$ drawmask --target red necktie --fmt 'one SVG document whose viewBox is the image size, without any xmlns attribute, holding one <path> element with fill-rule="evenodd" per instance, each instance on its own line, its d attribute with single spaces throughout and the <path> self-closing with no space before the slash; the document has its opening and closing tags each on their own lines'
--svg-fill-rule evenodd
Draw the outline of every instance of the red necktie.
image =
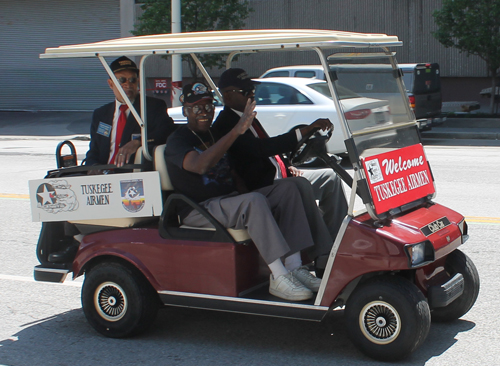
<svg viewBox="0 0 500 366">
<path fill-rule="evenodd" d="M 255 118 L 253 122 L 252 121 L 252 126 L 256 132 L 259 138 L 267 138 L 269 137 L 260 124 Z M 282 175 L 282 178 L 286 178 L 288 176 L 286 167 L 280 155 L 275 155 L 274 157 L 278 164 Z"/>
<path fill-rule="evenodd" d="M 121 104 L 119 108 L 120 110 L 120 114 L 118 118 L 116 130 L 115 141 L 115 145 L 114 149 L 113 158 L 111 159 L 111 163 L 114 164 L 119 148 L 123 132 L 126 122 L 127 116 L 126 112 L 128 108 L 129 107 L 125 104 Z"/>
</svg>

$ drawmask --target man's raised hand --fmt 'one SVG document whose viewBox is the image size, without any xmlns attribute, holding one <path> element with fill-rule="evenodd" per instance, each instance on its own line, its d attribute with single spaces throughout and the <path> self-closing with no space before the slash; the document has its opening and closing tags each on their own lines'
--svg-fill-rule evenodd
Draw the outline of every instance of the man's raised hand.
<svg viewBox="0 0 500 366">
<path fill-rule="evenodd" d="M 246 132 L 246 131 L 251 125 L 257 113 L 258 112 L 254 111 L 256 105 L 256 101 L 251 101 L 250 97 L 246 103 L 246 105 L 243 114 L 235 128 L 240 135 Z"/>
</svg>

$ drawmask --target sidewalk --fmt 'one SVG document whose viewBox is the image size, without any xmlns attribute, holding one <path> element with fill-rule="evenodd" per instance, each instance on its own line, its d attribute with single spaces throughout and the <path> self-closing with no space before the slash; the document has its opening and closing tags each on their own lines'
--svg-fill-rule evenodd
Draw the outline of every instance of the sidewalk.
<svg viewBox="0 0 500 366">
<path fill-rule="evenodd" d="M 62 112 L 47 111 L 39 112 L 10 112 L 0 111 L 0 137 L 13 136 L 71 136 L 76 135 L 88 139 L 92 117 L 92 111 Z"/>
<path fill-rule="evenodd" d="M 500 118 L 448 118 L 442 125 L 432 128 L 432 130 L 422 132 L 422 138 L 441 139 L 459 139 L 492 140 L 500 140 Z"/>
</svg>

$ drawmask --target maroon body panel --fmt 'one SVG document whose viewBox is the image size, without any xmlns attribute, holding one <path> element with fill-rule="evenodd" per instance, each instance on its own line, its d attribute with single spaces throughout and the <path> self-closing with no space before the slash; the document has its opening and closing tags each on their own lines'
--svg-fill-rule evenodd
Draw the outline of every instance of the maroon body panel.
<svg viewBox="0 0 500 366">
<path fill-rule="evenodd" d="M 259 253 L 253 244 L 249 245 L 226 243 L 163 239 L 156 228 L 132 228 L 95 233 L 85 236 L 73 265 L 74 277 L 82 274 L 86 263 L 102 256 L 115 256 L 129 262 L 141 271 L 157 291 L 174 291 L 226 296 L 237 296 L 242 292 L 265 281 L 267 273 L 263 273 Z M 417 286 L 425 293 L 428 286 L 443 283 L 447 275 L 444 270 L 445 256 L 459 246 L 462 242 L 461 233 L 458 224 L 463 220 L 463 216 L 441 205 L 435 204 L 420 208 L 394 219 L 387 225 L 379 228 L 373 225 L 373 221 L 367 213 L 354 218 L 350 221 L 339 247 L 321 303 L 322 306 L 331 306 L 342 290 L 352 281 L 362 275 L 370 273 L 409 270 L 416 271 L 415 277 Z M 404 248 L 405 244 L 416 244 L 427 240 L 431 241 L 435 251 L 435 261 L 418 269 L 410 268 L 409 259 Z M 426 225 L 444 217 L 451 221 L 449 225 L 427 236 L 420 229 Z"/>
<path fill-rule="evenodd" d="M 169 240 L 161 238 L 156 228 L 133 228 L 101 232 L 85 236 L 73 265 L 74 277 L 82 274 L 84 265 L 95 258 L 108 255 L 118 257 L 128 261 L 141 271 L 157 291 L 175 291 L 227 296 L 237 296 L 241 292 L 259 283 L 259 254 L 254 245 L 178 240 Z"/>
<path fill-rule="evenodd" d="M 358 277 L 367 273 L 406 270 L 410 269 L 409 259 L 403 247 L 407 244 L 415 244 L 429 240 L 433 245 L 435 252 L 435 261 L 417 270 L 417 286 L 426 294 L 426 288 L 435 282 L 439 282 L 438 277 L 444 275 L 444 260 L 445 256 L 462 244 L 461 233 L 458 224 L 463 220 L 463 216 L 456 212 L 438 204 L 434 204 L 427 207 L 420 208 L 394 219 L 386 226 L 378 228 L 373 225 L 373 221 L 367 213 L 354 218 L 349 224 L 339 247 L 321 303 L 322 306 L 331 306 L 342 290 L 352 281 Z M 428 236 L 424 236 L 420 228 L 446 216 L 450 222 L 448 226 Z"/>
</svg>

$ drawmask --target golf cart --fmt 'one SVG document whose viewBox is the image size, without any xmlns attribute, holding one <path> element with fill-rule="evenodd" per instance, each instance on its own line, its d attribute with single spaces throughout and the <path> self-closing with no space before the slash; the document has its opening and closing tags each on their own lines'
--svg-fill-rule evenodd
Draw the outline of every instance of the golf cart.
<svg viewBox="0 0 500 366">
<path fill-rule="evenodd" d="M 33 220 L 43 222 L 36 253 L 41 264 L 34 268 L 34 278 L 39 281 L 62 282 L 71 271 L 74 278 L 85 275 L 82 291 L 82 307 L 88 322 L 100 333 L 109 337 L 126 337 L 140 333 L 153 323 L 160 305 L 186 307 L 308 320 L 320 322 L 331 311 L 344 310 L 348 333 L 354 344 L 364 353 L 378 360 L 397 360 L 406 357 L 425 341 L 432 321 L 452 321 L 467 313 L 477 299 L 480 279 L 472 261 L 457 248 L 468 240 L 467 225 L 462 215 L 434 202 L 435 190 L 433 178 L 393 53 L 387 48 L 401 46 L 396 36 L 317 30 L 242 30 L 141 36 L 95 43 L 46 49 L 41 58 L 98 57 L 114 83 L 119 86 L 104 57 L 141 56 L 140 69 L 141 85 L 145 85 L 144 60 L 151 55 L 190 54 L 215 92 L 217 88 L 195 54 L 226 53 L 229 68 L 235 55 L 242 53 L 301 51 L 316 52 L 326 72 L 329 91 L 337 111 L 344 110 L 336 89 L 342 86 L 341 67 L 356 64 L 382 69 L 380 83 L 363 85 L 365 90 L 377 92 L 377 98 L 386 100 L 390 107 L 391 120 L 351 131 L 348 120 L 339 112 L 343 136 L 353 168 L 353 177 L 324 148 L 328 136 L 316 133 L 305 136 L 289 156 L 297 165 L 314 155 L 324 160 L 350 188 L 349 208 L 324 267 L 317 270 L 323 281 L 317 295 L 309 301 L 291 302 L 274 297 L 267 292 L 269 274 L 247 232 L 224 228 L 195 202 L 174 190 L 170 182 L 163 155 L 165 144 L 148 151 L 145 120 L 128 104 L 142 127 L 143 147 L 134 164 L 126 165 L 123 171 L 113 166 L 62 166 L 49 171 L 45 179 L 29 181 Z M 214 226 L 210 229 L 187 227 L 178 220 L 178 208 L 186 203 L 206 216 Z M 86 175 L 89 169 L 113 170 L 114 174 Z M 353 212 L 356 200 L 363 200 L 364 210 Z M 361 88 L 364 79 L 361 74 L 357 80 Z M 152 164 L 143 164 L 141 159 L 149 160 Z M 337 72 L 328 72 L 334 64 Z M 363 114 L 379 112 L 367 109 Z"/>
</svg>

